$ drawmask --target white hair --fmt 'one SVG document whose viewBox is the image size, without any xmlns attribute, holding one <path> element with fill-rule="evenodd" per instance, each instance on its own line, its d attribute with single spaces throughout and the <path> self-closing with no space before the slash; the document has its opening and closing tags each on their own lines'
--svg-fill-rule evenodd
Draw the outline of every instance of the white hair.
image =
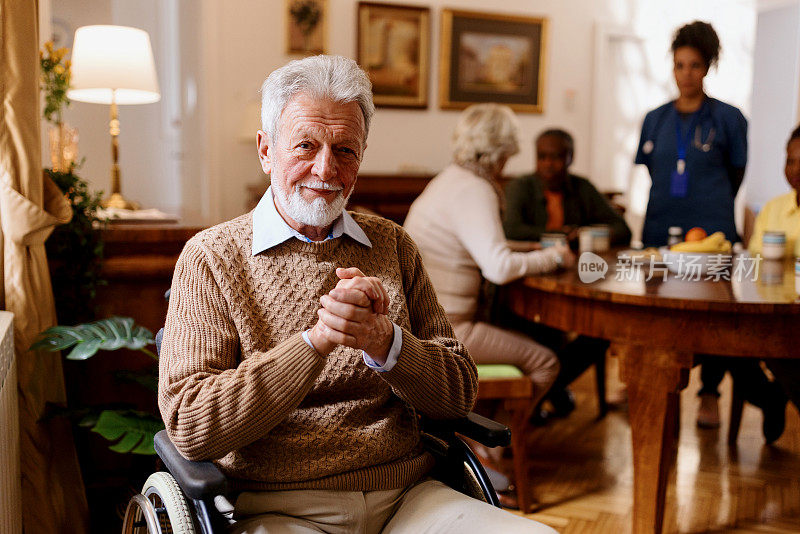
<svg viewBox="0 0 800 534">
<path fill-rule="evenodd" d="M 491 174 L 505 159 L 519 151 L 519 127 L 517 119 L 513 112 L 508 106 L 491 103 L 470 106 L 462 114 L 452 136 L 452 155 L 454 162 L 463 167 L 483 169 Z"/>
<path fill-rule="evenodd" d="M 298 60 L 294 60 L 272 72 L 263 83 L 261 89 L 261 117 L 262 129 L 268 134 L 270 141 L 275 142 L 282 112 L 291 98 L 301 92 L 315 99 L 327 99 L 343 103 L 356 102 L 360 107 L 364 121 L 364 141 L 365 143 L 375 109 L 372 98 L 372 85 L 367 75 L 354 60 L 341 56 L 317 55 Z"/>
</svg>

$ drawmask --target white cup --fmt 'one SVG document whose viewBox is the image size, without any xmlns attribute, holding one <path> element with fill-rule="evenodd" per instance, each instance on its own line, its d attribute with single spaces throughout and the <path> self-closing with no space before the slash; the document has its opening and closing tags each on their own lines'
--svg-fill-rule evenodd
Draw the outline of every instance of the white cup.
<svg viewBox="0 0 800 534">
<path fill-rule="evenodd" d="M 567 245 L 567 240 L 565 235 L 561 233 L 541 233 L 540 243 L 543 249 L 558 245 Z"/>
<path fill-rule="evenodd" d="M 586 252 L 595 252 L 594 243 L 594 236 L 592 227 L 587 227 L 580 228 L 578 236 L 579 246 L 579 250 L 581 253 Z"/>
<path fill-rule="evenodd" d="M 762 255 L 765 260 L 782 260 L 785 254 L 786 237 L 785 232 L 779 231 L 767 231 L 763 233 L 762 242 Z"/>
</svg>

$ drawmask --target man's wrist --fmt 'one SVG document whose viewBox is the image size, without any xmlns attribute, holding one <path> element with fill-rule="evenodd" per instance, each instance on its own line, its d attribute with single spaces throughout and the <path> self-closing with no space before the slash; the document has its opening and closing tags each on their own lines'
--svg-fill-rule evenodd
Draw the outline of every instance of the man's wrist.
<svg viewBox="0 0 800 534">
<path fill-rule="evenodd" d="M 372 358 L 366 351 L 362 351 L 365 364 L 371 368 L 379 372 L 389 372 L 397 363 L 402 349 L 403 337 L 403 331 L 396 323 L 392 322 L 391 324 L 393 331 L 392 342 L 385 362 L 381 364 L 372 359 Z"/>
<path fill-rule="evenodd" d="M 331 343 L 317 333 L 316 329 L 318 325 L 316 325 L 310 329 L 303 332 L 303 339 L 321 356 L 326 358 L 335 347 L 335 344 Z"/>
<path fill-rule="evenodd" d="M 390 352 L 394 338 L 394 327 L 392 322 L 384 316 L 382 316 L 382 326 L 384 333 L 381 337 L 380 343 L 373 347 L 365 347 L 364 352 L 374 361 L 380 365 L 383 366 L 386 362 Z"/>
</svg>

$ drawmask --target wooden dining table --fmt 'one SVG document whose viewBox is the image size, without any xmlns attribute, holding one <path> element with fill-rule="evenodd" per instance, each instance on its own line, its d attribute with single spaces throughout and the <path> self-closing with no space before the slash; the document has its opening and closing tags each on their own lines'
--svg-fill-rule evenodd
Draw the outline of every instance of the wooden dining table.
<svg viewBox="0 0 800 534">
<path fill-rule="evenodd" d="M 619 356 L 621 378 L 627 385 L 634 466 L 633 533 L 660 533 L 663 525 L 667 477 L 675 461 L 680 391 L 687 386 L 689 371 L 694 364 L 695 354 L 712 354 L 741 357 L 778 358 L 800 358 L 800 300 L 796 291 L 793 262 L 760 262 L 746 254 L 735 256 L 727 269 L 716 268 L 700 277 L 695 269 L 680 277 L 662 263 L 633 263 L 618 258 L 618 251 L 602 255 L 609 268 L 604 277 L 592 282 L 582 282 L 578 269 L 583 265 L 585 277 L 592 269 L 586 256 L 574 267 L 551 274 L 525 278 L 502 288 L 501 304 L 523 318 L 567 331 L 610 340 L 612 354 Z"/>
</svg>

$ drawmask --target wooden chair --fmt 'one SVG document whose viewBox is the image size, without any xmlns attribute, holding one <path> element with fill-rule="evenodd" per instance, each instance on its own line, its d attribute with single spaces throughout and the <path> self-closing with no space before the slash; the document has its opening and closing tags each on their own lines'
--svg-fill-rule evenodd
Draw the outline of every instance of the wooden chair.
<svg viewBox="0 0 800 534">
<path fill-rule="evenodd" d="M 489 400 L 502 401 L 503 408 L 509 412 L 511 418 L 508 426 L 511 431 L 511 446 L 517 498 L 520 510 L 524 513 L 528 513 L 531 505 L 531 495 L 528 474 L 526 443 L 526 432 L 528 425 L 528 420 L 532 408 L 533 384 L 518 368 L 510 365 L 492 364 L 477 365 L 479 382 L 478 391 L 478 400 Z"/>
</svg>

